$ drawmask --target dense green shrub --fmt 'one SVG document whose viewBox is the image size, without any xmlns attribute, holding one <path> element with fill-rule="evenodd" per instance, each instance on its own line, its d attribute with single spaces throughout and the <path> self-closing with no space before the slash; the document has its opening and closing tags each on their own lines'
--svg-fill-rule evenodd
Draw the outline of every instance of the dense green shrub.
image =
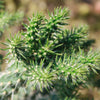
<svg viewBox="0 0 100 100">
<path fill-rule="evenodd" d="M 15 100 L 15 98 L 14 94 L 19 93 L 22 89 L 22 92 L 24 88 L 27 98 L 30 93 L 30 91 L 32 92 L 33 91 L 32 97 L 30 97 L 35 99 L 36 95 L 40 93 L 43 95 L 52 93 L 51 92 L 51 91 L 55 91 L 59 100 L 71 100 L 77 98 L 77 100 L 78 100 L 78 90 L 80 85 L 82 86 L 86 85 L 88 78 L 92 71 L 94 73 L 98 72 L 95 70 L 99 69 L 100 55 L 98 51 L 92 51 L 91 49 L 87 52 L 88 47 L 87 43 L 89 43 L 88 41 L 87 26 L 74 27 L 70 29 L 65 29 L 64 25 L 68 25 L 67 21 L 69 18 L 69 10 L 65 8 L 61 9 L 62 8 L 58 8 L 54 10 L 54 13 L 49 13 L 49 19 L 48 19 L 44 16 L 42 14 L 38 14 L 34 15 L 34 13 L 32 18 L 29 18 L 29 23 L 28 25 L 24 25 L 26 29 L 25 33 L 23 31 L 19 33 L 14 35 L 14 37 L 10 36 L 10 37 L 5 44 L 6 46 L 7 44 L 7 53 L 8 51 L 6 58 L 8 58 L 8 65 L 10 62 L 10 64 L 6 71 L 0 73 L 0 91 L 1 99 L 7 100 L 10 96 L 13 100 Z M 20 100 L 22 100 L 21 97 L 23 97 L 26 95 L 20 95 Z"/>
</svg>

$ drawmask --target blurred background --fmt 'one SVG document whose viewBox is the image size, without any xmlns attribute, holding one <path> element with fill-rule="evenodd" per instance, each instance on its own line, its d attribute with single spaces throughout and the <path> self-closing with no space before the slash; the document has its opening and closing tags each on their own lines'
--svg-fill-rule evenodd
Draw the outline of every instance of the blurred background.
<svg viewBox="0 0 100 100">
<path fill-rule="evenodd" d="M 70 21 L 69 19 L 70 26 L 75 25 L 87 24 L 89 27 L 89 39 L 93 39 L 95 43 L 93 44 L 93 48 L 96 49 L 100 49 L 100 0 L 0 0 L 0 1 L 3 6 L 1 4 L 0 8 L 0 42 L 5 42 L 5 38 L 9 37 L 10 32 L 12 34 L 18 33 L 16 32 L 20 31 L 25 29 L 24 28 L 22 25 L 22 23 L 27 23 L 27 18 L 32 16 L 32 14 L 38 12 L 43 12 L 48 18 L 47 14 L 48 10 L 52 12 L 54 8 L 59 7 L 67 7 L 69 8 L 71 12 L 70 13 Z M 94 100 L 100 100 L 100 77 L 99 75 L 92 79 L 91 78 L 89 89 L 85 89 L 78 91 L 83 94 L 80 96 L 81 100 L 93 100 L 90 98 L 94 97 Z M 5 56 L 5 52 L 1 51 L 0 52 L 0 62 L 1 70 L 5 70 L 4 69 L 6 65 L 5 61 L 2 60 L 3 56 Z M 0 47 L 5 48 L 4 46 L 0 44 Z M 7 13 L 2 13 L 5 12 Z"/>
</svg>

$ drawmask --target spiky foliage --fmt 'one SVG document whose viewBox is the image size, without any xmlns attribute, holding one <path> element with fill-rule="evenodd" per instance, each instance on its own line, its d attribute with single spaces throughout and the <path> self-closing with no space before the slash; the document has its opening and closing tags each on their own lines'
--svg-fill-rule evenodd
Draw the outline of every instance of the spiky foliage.
<svg viewBox="0 0 100 100">
<path fill-rule="evenodd" d="M 12 14 L 7 12 L 4 8 L 5 8 L 5 4 L 4 6 L 5 2 L 5 0 L 0 0 L 0 38 L 1 38 L 5 30 L 7 30 L 8 27 L 13 25 L 16 24 L 14 23 L 19 24 L 17 23 L 21 21 L 23 17 L 23 13 L 17 12 Z M 1 66 L 2 61 L 3 63 L 3 58 L 2 60 L 3 57 L 1 53 L 0 56 L 0 68 Z"/>
<path fill-rule="evenodd" d="M 14 25 L 14 23 L 17 23 L 22 20 L 23 14 L 24 13 L 20 13 L 18 12 L 14 14 L 10 14 L 6 12 L 2 12 L 1 14 L 0 12 L 0 36 L 3 34 L 4 30 L 8 28 L 10 26 Z"/>
<path fill-rule="evenodd" d="M 65 8 L 61 9 L 62 8 L 58 8 L 54 10 L 54 13 L 49 14 L 50 19 L 46 19 L 42 14 L 33 15 L 33 17 L 29 19 L 29 24 L 27 25 L 23 25 L 27 28 L 26 32 L 22 32 L 17 34 L 13 37 L 10 37 L 10 39 L 7 39 L 8 42 L 4 44 L 8 46 L 7 51 L 9 50 L 8 55 L 7 53 L 7 58 L 9 58 L 9 62 L 13 62 L 9 68 L 7 68 L 7 72 L 2 72 L 1 77 L 0 75 L 1 88 L 0 86 L 1 98 L 4 99 L 7 97 L 12 95 L 12 99 L 15 92 L 16 93 L 17 93 L 19 88 L 23 86 L 24 88 L 25 89 L 31 87 L 35 89 L 35 93 L 37 94 L 36 90 L 37 91 L 41 90 L 43 94 L 45 90 L 46 90 L 50 91 L 55 90 L 57 93 L 60 100 L 71 100 L 76 97 L 79 86 L 85 83 L 88 79 L 88 77 L 92 71 L 96 74 L 96 70 L 100 68 L 99 67 L 98 65 L 100 60 L 100 56 L 99 52 L 94 52 L 91 50 L 88 52 L 83 52 L 85 51 L 80 48 L 88 41 L 87 36 L 87 27 L 85 26 L 78 27 L 74 27 L 70 29 L 65 29 L 61 26 L 68 25 L 66 21 L 69 19 L 69 10 Z"/>
<path fill-rule="evenodd" d="M 8 14 L 10 13 L 6 12 L 5 7 L 5 0 L 0 0 L 0 36 L 3 34 L 4 30 L 8 28 L 9 26 L 14 25 L 15 21 L 16 22 L 22 21 L 21 20 L 23 16 L 23 13 L 20 13 L 18 12 L 14 14 Z"/>
</svg>

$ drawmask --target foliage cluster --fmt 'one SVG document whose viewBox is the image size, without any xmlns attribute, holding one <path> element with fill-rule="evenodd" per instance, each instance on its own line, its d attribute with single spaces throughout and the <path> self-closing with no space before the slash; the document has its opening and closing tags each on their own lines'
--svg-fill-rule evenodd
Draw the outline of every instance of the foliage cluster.
<svg viewBox="0 0 100 100">
<path fill-rule="evenodd" d="M 0 73 L 0 94 L 1 100 L 3 99 L 6 100 L 10 97 L 15 100 L 14 96 L 20 89 L 24 88 L 26 95 L 29 95 L 29 91 L 32 91 L 33 87 L 34 89 L 34 95 L 33 97 L 39 93 L 44 94 L 50 94 L 51 91 L 56 91 L 57 95 L 59 98 L 59 100 L 71 100 L 77 98 L 78 94 L 78 90 L 80 86 L 86 85 L 86 83 L 91 72 L 96 73 L 98 69 L 99 71 L 100 54 L 98 51 L 94 51 L 90 50 L 87 52 L 85 52 L 86 48 L 84 48 L 85 44 L 86 46 L 88 42 L 87 26 L 74 27 L 70 29 L 66 29 L 62 26 L 67 25 L 68 25 L 67 21 L 69 18 L 69 10 L 65 8 L 61 9 L 62 8 L 56 8 L 53 13 L 49 13 L 49 19 L 48 19 L 44 16 L 42 14 L 38 14 L 34 15 L 34 13 L 32 18 L 29 18 L 29 24 L 27 25 L 25 24 L 26 31 L 24 33 L 23 31 L 19 33 L 14 35 L 14 37 L 10 36 L 10 39 L 7 39 L 7 43 L 3 44 L 7 45 L 7 49 L 4 49 L 8 51 L 6 58 L 8 58 L 8 64 L 11 63 L 7 69 L 6 71 Z"/>
<path fill-rule="evenodd" d="M 0 0 L 0 40 L 5 30 L 7 30 L 8 27 L 13 25 L 16 24 L 22 20 L 23 14 L 24 13 L 19 13 L 19 12 L 11 14 L 12 13 L 8 14 L 10 13 L 6 11 L 5 8 L 5 1 L 4 0 Z M 2 58 L 3 58 L 2 54 L 0 54 L 0 67 L 3 61 Z"/>
</svg>

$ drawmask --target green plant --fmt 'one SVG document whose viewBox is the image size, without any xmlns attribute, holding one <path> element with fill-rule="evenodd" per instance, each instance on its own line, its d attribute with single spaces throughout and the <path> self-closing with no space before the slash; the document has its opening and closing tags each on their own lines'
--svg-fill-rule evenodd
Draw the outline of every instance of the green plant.
<svg viewBox="0 0 100 100">
<path fill-rule="evenodd" d="M 0 38 L 2 34 L 3 34 L 4 30 L 8 28 L 10 26 L 15 24 L 16 23 L 17 23 L 22 20 L 23 16 L 23 13 L 18 13 L 20 12 L 15 13 L 11 14 L 13 13 L 8 14 L 10 13 L 6 11 L 5 8 L 5 0 L 0 0 Z"/>
<path fill-rule="evenodd" d="M 3 11 L 0 13 L 0 37 L 1 37 L 5 30 L 10 26 L 14 25 L 16 22 L 16 24 L 21 21 L 23 17 L 23 13 L 19 13 L 19 12 L 12 14 L 7 13 L 9 12 Z"/>
<path fill-rule="evenodd" d="M 6 50 L 8 51 L 6 58 L 9 58 L 8 63 L 12 63 L 10 65 L 5 72 L 1 72 L 0 79 L 0 91 L 1 99 L 5 99 L 6 100 L 10 97 L 15 100 L 14 95 L 15 94 L 19 92 L 20 88 L 26 90 L 26 95 L 30 95 L 29 94 L 31 90 L 34 89 L 33 97 L 35 100 L 35 96 L 39 93 L 43 94 L 50 94 L 50 91 L 54 91 L 56 92 L 59 99 L 60 100 L 71 100 L 76 98 L 78 100 L 78 92 L 77 92 L 80 86 L 83 86 L 87 84 L 88 78 L 91 73 L 97 73 L 97 68 L 99 71 L 100 53 L 97 51 L 93 51 L 90 49 L 87 53 L 86 48 L 84 50 L 84 47 L 88 41 L 87 35 L 88 29 L 87 31 L 87 26 L 74 27 L 70 29 L 66 29 L 62 27 L 69 24 L 66 22 L 69 18 L 69 10 L 65 8 L 61 9 L 62 8 L 58 8 L 54 10 L 54 13 L 49 13 L 49 19 L 46 19 L 42 14 L 38 14 L 34 15 L 34 13 L 32 18 L 29 18 L 29 23 L 28 25 L 24 25 L 26 29 L 26 31 L 14 35 L 14 37 L 10 36 L 10 39 L 7 39 L 7 43 L 4 44 L 8 46 Z"/>
<path fill-rule="evenodd" d="M 19 21 L 20 23 L 23 17 L 23 13 L 15 12 L 17 13 L 10 14 L 12 13 L 9 14 L 5 9 L 5 0 L 0 0 L 0 40 L 1 38 L 2 36 L 5 31 L 6 30 L 11 26 L 18 23 Z M 2 54 L 0 54 L 0 67 L 1 69 L 1 65 L 3 61 L 2 57 L 3 58 Z M 0 41 L 0 42 L 1 42 L 2 41 Z"/>
</svg>

